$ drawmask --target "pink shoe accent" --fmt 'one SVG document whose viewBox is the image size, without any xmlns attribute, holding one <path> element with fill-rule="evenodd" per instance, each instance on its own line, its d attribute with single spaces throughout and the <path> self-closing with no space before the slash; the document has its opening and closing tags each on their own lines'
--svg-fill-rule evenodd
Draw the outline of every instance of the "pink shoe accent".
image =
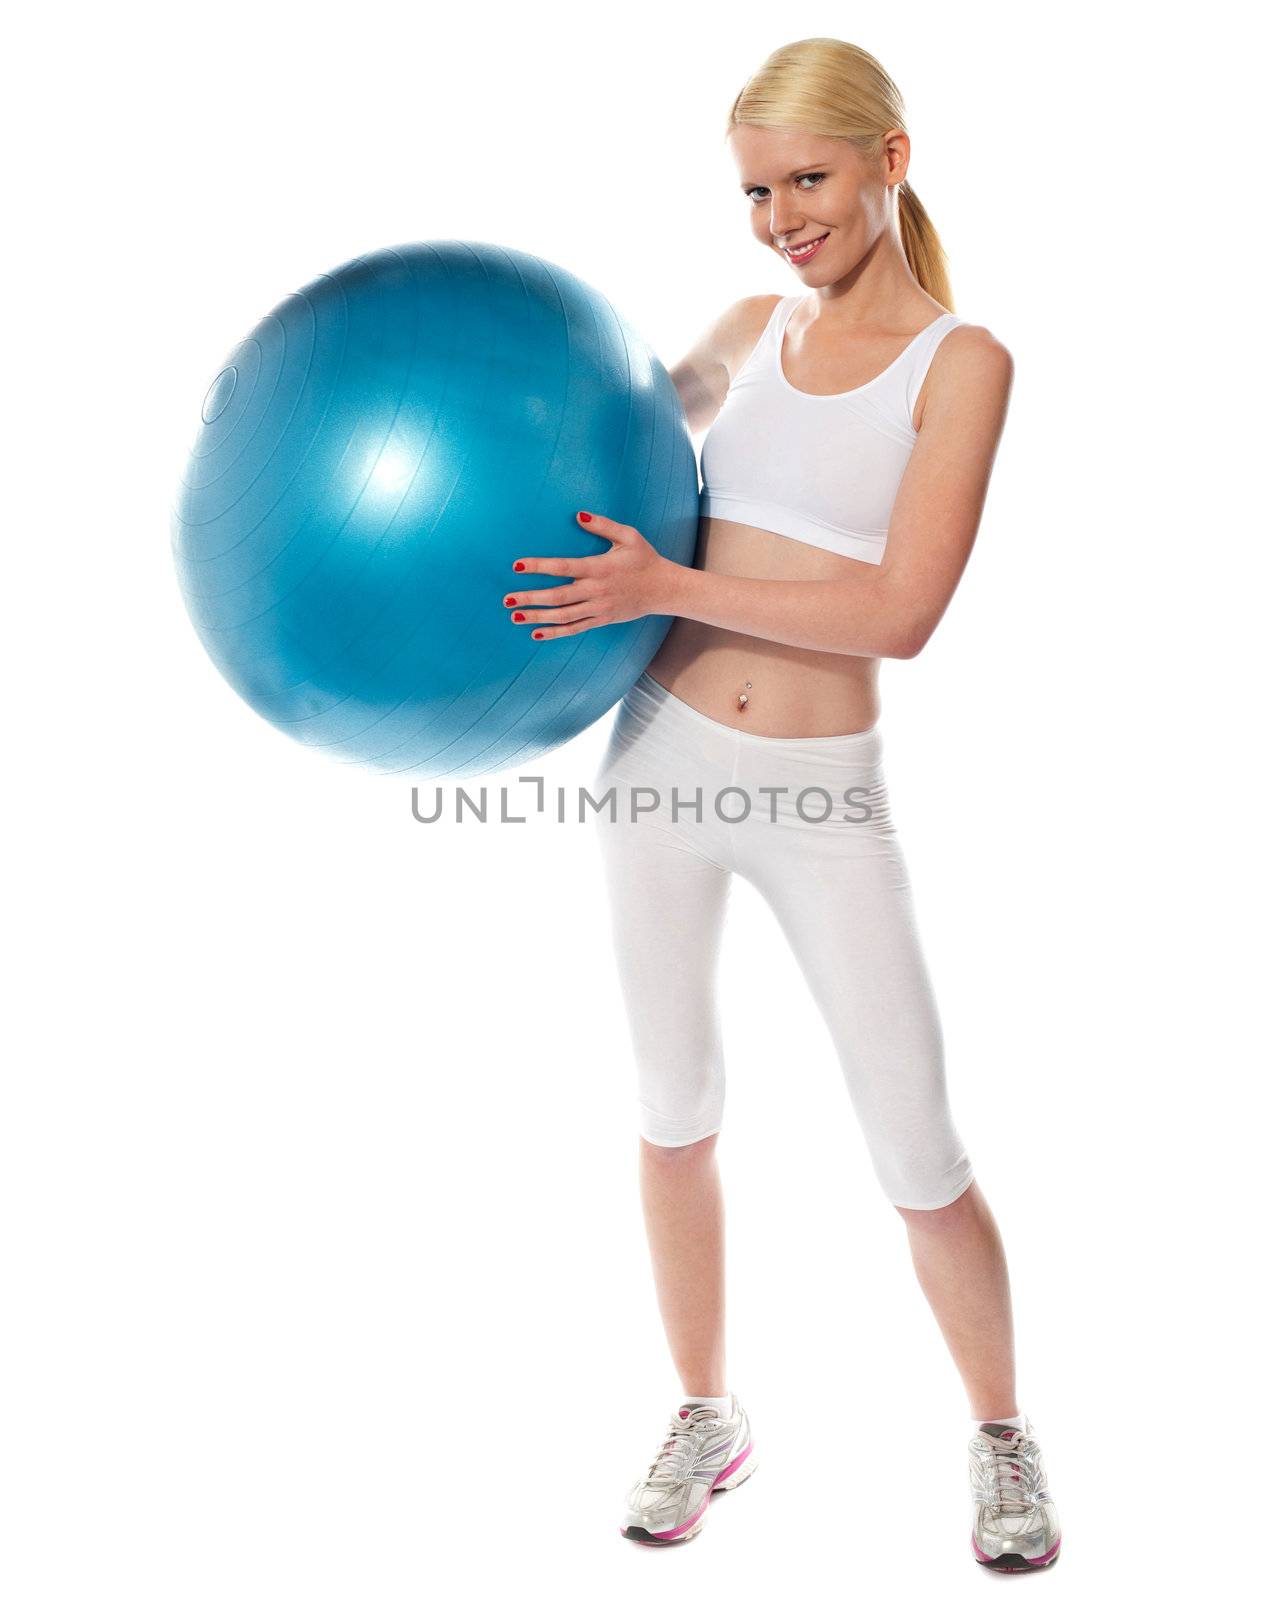
<svg viewBox="0 0 1275 1600">
<path fill-rule="evenodd" d="M 754 1445 L 750 1442 L 749 1446 L 726 1467 L 714 1480 L 709 1492 L 736 1470 L 739 1466 L 751 1453 Z"/>
<path fill-rule="evenodd" d="M 1061 1541 L 1061 1536 L 1053 1545 L 1042 1557 L 1036 1558 L 1025 1558 L 1031 1565 L 1042 1565 L 1052 1560 L 1056 1555 L 1060 1547 Z"/>
</svg>

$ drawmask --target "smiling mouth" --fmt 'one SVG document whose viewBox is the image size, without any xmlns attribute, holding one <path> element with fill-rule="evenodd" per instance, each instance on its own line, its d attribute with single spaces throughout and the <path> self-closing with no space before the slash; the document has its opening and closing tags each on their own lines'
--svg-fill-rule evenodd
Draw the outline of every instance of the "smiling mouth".
<svg viewBox="0 0 1275 1600">
<path fill-rule="evenodd" d="M 805 242 L 799 247 L 783 247 L 785 255 L 792 261 L 799 262 L 809 258 L 828 236 L 828 232 L 816 238 Z"/>
</svg>

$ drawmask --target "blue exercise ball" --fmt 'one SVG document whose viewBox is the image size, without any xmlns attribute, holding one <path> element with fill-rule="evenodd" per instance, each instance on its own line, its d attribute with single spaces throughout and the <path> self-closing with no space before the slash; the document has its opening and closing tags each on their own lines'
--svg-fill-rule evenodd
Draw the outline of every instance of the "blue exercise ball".
<svg viewBox="0 0 1275 1600">
<path fill-rule="evenodd" d="M 556 265 L 495 244 L 439 240 L 378 250 L 320 276 L 276 306 L 230 354 L 208 391 L 173 515 L 173 549 L 185 604 L 206 650 L 227 681 L 254 710 L 288 735 L 342 760 L 389 772 L 462 779 L 523 764 L 571 739 L 613 707 L 652 658 L 673 619 L 651 616 L 538 643 L 511 622 L 501 599 L 509 590 L 556 586 L 566 580 L 511 572 L 519 555 L 575 557 L 605 553 L 609 542 L 579 526 L 576 511 L 589 508 L 637 528 L 661 553 L 684 565 L 692 560 L 697 530 L 698 476 L 683 409 L 665 368 L 602 295 Z"/>
</svg>

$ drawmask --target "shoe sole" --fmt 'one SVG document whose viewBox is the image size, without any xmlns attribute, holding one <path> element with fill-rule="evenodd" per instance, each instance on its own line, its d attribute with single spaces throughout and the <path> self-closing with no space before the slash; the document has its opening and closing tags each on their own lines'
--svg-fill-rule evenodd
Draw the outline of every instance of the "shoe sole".
<svg viewBox="0 0 1275 1600">
<path fill-rule="evenodd" d="M 1026 1572 L 1042 1570 L 1055 1562 L 1060 1550 L 1061 1536 L 1043 1556 L 1036 1558 L 1007 1553 L 994 1558 L 988 1556 L 982 1552 L 971 1534 L 971 1545 L 976 1559 L 986 1570 L 1004 1572 Z"/>
<path fill-rule="evenodd" d="M 654 1532 L 639 1525 L 620 1526 L 619 1530 L 623 1537 L 646 1546 L 659 1546 L 686 1542 L 702 1532 L 704 1515 L 714 1494 L 735 1489 L 748 1479 L 756 1469 L 757 1463 L 754 1453 L 754 1447 L 752 1443 L 718 1475 L 700 1507 L 690 1519 L 667 1532 Z"/>
</svg>

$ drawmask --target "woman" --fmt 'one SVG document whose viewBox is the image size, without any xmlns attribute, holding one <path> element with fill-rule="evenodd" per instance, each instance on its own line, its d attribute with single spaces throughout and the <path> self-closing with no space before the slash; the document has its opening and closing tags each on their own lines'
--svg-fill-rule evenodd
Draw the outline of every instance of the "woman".
<svg viewBox="0 0 1275 1600">
<path fill-rule="evenodd" d="M 697 1534 L 712 1491 L 741 1484 L 756 1466 L 747 1414 L 726 1385 L 723 1214 L 715 1151 L 725 1088 L 713 972 L 732 873 L 750 879 L 772 905 L 831 1031 L 880 1184 L 905 1222 L 916 1272 L 964 1382 L 977 1428 L 969 1448 L 976 1558 L 1011 1571 L 1053 1562 L 1061 1539 L 1035 1436 L 1016 1399 L 1010 1293 L 1000 1236 L 949 1114 L 940 1030 L 880 763 L 878 660 L 915 657 L 941 619 L 971 552 L 1008 403 L 1012 358 L 990 332 L 954 317 L 939 239 L 906 179 L 911 148 L 897 88 L 872 56 L 842 41 L 812 38 L 776 50 L 735 99 L 727 130 L 756 240 L 794 271 L 797 293 L 748 297 L 730 308 L 672 373 L 693 433 L 703 430 L 701 526 L 694 568 L 667 562 L 636 530 L 585 510 L 580 522 L 610 541 L 606 553 L 581 560 L 525 559 L 515 569 L 564 577 L 565 585 L 506 596 L 516 622 L 544 641 L 652 613 L 675 618 L 662 646 L 620 706 L 593 794 L 613 788 L 620 806 L 598 816 L 617 956 L 639 1072 L 641 1190 L 661 1313 L 684 1393 L 653 1463 L 627 1496 L 620 1532 L 647 1543 L 675 1543 Z"/>
</svg>

